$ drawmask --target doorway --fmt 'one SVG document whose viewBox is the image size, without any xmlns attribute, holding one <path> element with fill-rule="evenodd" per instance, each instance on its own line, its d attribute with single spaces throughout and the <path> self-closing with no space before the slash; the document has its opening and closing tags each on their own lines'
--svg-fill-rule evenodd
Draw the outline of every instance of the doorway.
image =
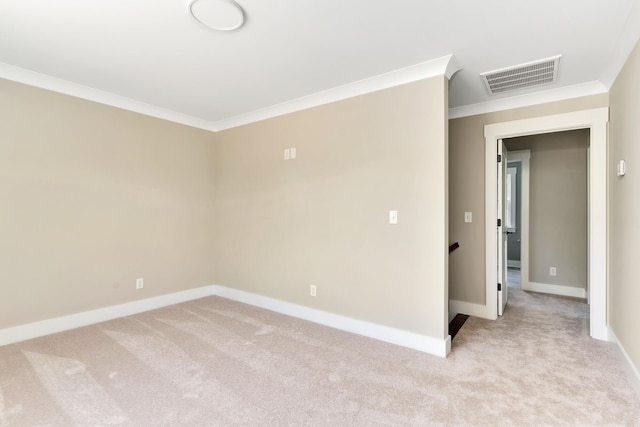
<svg viewBox="0 0 640 427">
<path fill-rule="evenodd" d="M 589 284 L 590 314 L 590 335 L 595 338 L 607 340 L 606 312 L 607 274 L 606 266 L 607 256 L 606 192 L 607 184 L 607 137 L 608 107 L 591 110 L 485 125 L 485 209 L 486 229 L 485 233 L 486 243 L 486 318 L 496 319 L 498 310 L 497 285 L 497 256 L 498 240 L 495 232 L 497 221 L 497 170 L 495 166 L 499 141 L 505 138 L 579 129 L 589 129 L 590 151 L 588 163 L 589 172 L 588 211 L 588 270 L 587 279 Z"/>
<path fill-rule="evenodd" d="M 508 172 L 506 183 L 509 205 L 513 206 L 507 219 L 508 285 L 530 291 L 586 300 L 588 262 L 587 239 L 587 196 L 588 192 L 587 175 L 587 166 L 589 139 L 588 128 L 568 131 L 540 134 L 504 139 L 505 145 L 508 149 Z M 521 276 L 521 249 L 528 250 L 526 271 Z M 522 207 L 522 176 L 527 175 L 524 187 L 527 191 L 528 207 Z M 522 156 L 526 156 L 529 164 L 526 171 L 522 170 Z M 524 212 L 526 220 L 524 225 L 521 217 Z M 524 228 L 529 232 L 522 236 Z"/>
</svg>

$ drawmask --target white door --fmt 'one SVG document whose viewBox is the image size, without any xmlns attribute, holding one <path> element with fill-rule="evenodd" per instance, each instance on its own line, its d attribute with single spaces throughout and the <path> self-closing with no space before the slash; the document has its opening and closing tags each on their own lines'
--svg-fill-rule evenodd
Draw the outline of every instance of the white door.
<svg viewBox="0 0 640 427">
<path fill-rule="evenodd" d="M 506 212 L 506 184 L 507 162 L 507 150 L 503 141 L 498 139 L 498 157 L 497 170 L 498 184 L 497 189 L 498 197 L 497 216 L 498 220 L 497 229 L 497 261 L 497 274 L 498 282 L 497 286 L 498 310 L 498 315 L 502 316 L 508 299 L 507 288 L 507 235 Z"/>
</svg>

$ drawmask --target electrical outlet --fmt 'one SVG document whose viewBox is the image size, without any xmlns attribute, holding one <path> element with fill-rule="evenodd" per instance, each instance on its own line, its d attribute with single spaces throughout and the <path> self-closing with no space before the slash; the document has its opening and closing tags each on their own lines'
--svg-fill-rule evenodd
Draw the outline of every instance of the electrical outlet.
<svg viewBox="0 0 640 427">
<path fill-rule="evenodd" d="M 296 159 L 297 154 L 296 149 L 297 148 L 293 147 L 291 148 L 290 149 L 290 159 Z"/>
<path fill-rule="evenodd" d="M 310 285 L 310 296 L 315 297 L 316 295 L 316 285 Z"/>
<path fill-rule="evenodd" d="M 557 272 L 556 267 L 550 267 L 549 272 L 550 276 L 556 276 L 557 274 Z"/>
<path fill-rule="evenodd" d="M 136 281 L 136 290 L 143 289 L 144 285 L 144 283 L 143 278 L 138 278 Z"/>
<path fill-rule="evenodd" d="M 289 160 L 290 158 L 290 148 L 289 150 L 288 148 L 284 150 L 284 160 Z"/>
</svg>

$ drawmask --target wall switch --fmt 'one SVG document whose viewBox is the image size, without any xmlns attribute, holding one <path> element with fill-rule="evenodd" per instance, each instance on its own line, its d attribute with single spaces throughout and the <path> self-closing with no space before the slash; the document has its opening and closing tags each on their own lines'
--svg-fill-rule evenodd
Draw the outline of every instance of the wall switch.
<svg viewBox="0 0 640 427">
<path fill-rule="evenodd" d="M 136 279 L 136 289 L 143 289 L 144 285 L 143 278 L 140 278 Z"/>
<path fill-rule="evenodd" d="M 549 272 L 550 276 L 556 276 L 557 274 L 557 272 L 556 267 L 550 267 Z"/>
<path fill-rule="evenodd" d="M 464 217 L 464 222 L 467 223 L 471 223 L 472 221 L 472 212 L 465 212 Z"/>
<path fill-rule="evenodd" d="M 310 285 L 310 296 L 315 297 L 316 295 L 316 285 Z"/>
<path fill-rule="evenodd" d="M 290 148 L 290 159 L 296 159 L 296 148 L 294 147 L 295 148 Z"/>
<path fill-rule="evenodd" d="M 398 212 L 394 210 L 390 211 L 389 212 L 389 223 L 392 224 L 397 224 L 398 222 Z"/>
<path fill-rule="evenodd" d="M 290 158 L 290 148 L 289 150 L 288 148 L 284 150 L 284 160 L 289 160 Z"/>
</svg>

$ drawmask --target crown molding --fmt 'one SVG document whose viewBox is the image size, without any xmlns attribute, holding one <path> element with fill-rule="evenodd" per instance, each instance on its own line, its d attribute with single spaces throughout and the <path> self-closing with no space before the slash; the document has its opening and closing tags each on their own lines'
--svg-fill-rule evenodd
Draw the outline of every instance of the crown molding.
<svg viewBox="0 0 640 427">
<path fill-rule="evenodd" d="M 635 1 L 625 23 L 622 33 L 618 41 L 612 58 L 609 62 L 605 70 L 599 79 L 609 90 L 612 87 L 616 79 L 632 52 L 635 46 L 640 39 L 640 2 Z"/>
<path fill-rule="evenodd" d="M 241 115 L 217 121 L 211 121 L 195 117 L 118 95 L 51 76 L 0 62 L 0 78 L 14 81 L 103 104 L 154 117 L 214 132 L 235 127 L 313 107 L 404 84 L 439 75 L 444 75 L 449 78 L 460 69 L 452 54 L 436 59 L 361 80 Z"/>
<path fill-rule="evenodd" d="M 48 75 L 29 70 L 4 63 L 0 63 L 0 77 L 9 80 L 72 96 L 142 114 L 206 130 L 215 131 L 216 127 L 214 123 L 209 121 L 153 105 L 138 101 L 125 97 Z"/>
<path fill-rule="evenodd" d="M 217 130 L 223 130 L 275 117 L 369 93 L 436 76 L 443 75 L 449 78 L 460 69 L 453 55 L 448 55 L 439 58 L 368 78 L 302 97 L 248 113 L 225 119 L 216 122 Z"/>
<path fill-rule="evenodd" d="M 608 92 L 608 88 L 600 81 L 594 81 L 581 84 L 562 87 L 545 91 L 529 93 L 517 96 L 509 97 L 483 103 L 474 104 L 457 107 L 453 107 L 449 109 L 449 119 L 453 119 L 465 117 L 530 106 L 580 97 L 600 94 Z"/>
</svg>

